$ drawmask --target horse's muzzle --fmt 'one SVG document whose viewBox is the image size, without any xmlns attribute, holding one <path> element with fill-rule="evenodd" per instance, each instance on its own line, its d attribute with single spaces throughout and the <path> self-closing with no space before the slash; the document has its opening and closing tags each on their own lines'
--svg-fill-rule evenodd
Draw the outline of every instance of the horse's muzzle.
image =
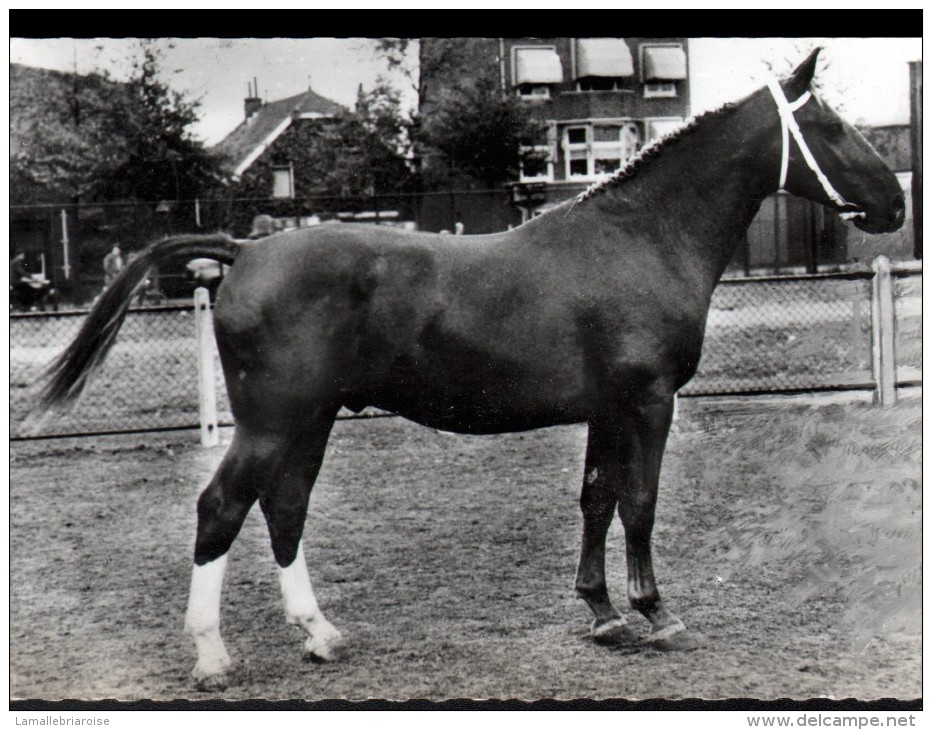
<svg viewBox="0 0 932 730">
<path fill-rule="evenodd" d="M 869 213 L 865 216 L 853 219 L 855 227 L 868 233 L 883 233 L 896 231 L 902 226 L 905 220 L 906 208 L 903 193 L 897 193 L 891 202 L 889 211 L 887 215 L 881 216 L 876 213 Z"/>
</svg>

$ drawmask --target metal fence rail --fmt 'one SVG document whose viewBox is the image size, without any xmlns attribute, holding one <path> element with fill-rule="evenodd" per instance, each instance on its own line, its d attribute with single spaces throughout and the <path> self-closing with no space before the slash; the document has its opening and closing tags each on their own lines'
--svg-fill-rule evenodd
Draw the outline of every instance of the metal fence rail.
<svg viewBox="0 0 932 730">
<path fill-rule="evenodd" d="M 875 388 L 871 298 L 873 271 L 808 276 L 751 278 L 722 281 L 712 298 L 702 359 L 696 376 L 681 393 L 686 396 L 795 392 L 827 390 L 868 389 Z M 11 439 L 191 428 L 199 426 L 197 349 L 193 307 L 173 306 L 131 310 L 111 353 L 73 413 L 48 421 L 29 433 L 23 421 L 37 394 L 42 372 L 77 332 L 85 312 L 18 315 L 10 316 L 10 359 Z M 896 385 L 921 384 L 921 269 L 892 272 L 892 295 L 895 317 Z M 233 423 L 214 343 L 218 421 L 222 425 Z"/>
</svg>

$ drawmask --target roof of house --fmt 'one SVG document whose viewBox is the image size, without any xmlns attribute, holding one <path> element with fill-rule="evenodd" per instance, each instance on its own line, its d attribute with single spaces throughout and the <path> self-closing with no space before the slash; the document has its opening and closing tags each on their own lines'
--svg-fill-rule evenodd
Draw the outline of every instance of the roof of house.
<svg viewBox="0 0 932 730">
<path fill-rule="evenodd" d="M 239 176 L 288 128 L 294 119 L 321 118 L 332 117 L 346 110 L 343 106 L 324 97 L 309 89 L 303 93 L 283 99 L 263 104 L 254 114 L 239 125 L 226 137 L 214 146 L 214 150 L 224 155 L 232 164 L 234 176 Z"/>
</svg>

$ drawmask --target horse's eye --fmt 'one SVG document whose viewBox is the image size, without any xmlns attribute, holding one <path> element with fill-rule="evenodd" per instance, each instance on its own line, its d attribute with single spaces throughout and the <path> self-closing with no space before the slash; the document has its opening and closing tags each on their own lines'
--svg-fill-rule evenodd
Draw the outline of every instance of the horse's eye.
<svg viewBox="0 0 932 730">
<path fill-rule="evenodd" d="M 824 134 L 830 139 L 839 139 L 845 134 L 845 127 L 843 122 L 839 120 L 833 120 L 828 122 L 824 126 Z"/>
</svg>

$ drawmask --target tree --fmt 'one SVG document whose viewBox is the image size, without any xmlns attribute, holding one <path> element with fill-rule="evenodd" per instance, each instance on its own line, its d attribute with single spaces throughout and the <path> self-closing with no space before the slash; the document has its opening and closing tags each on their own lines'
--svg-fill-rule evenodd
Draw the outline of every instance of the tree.
<svg viewBox="0 0 932 730">
<path fill-rule="evenodd" d="M 151 43 L 143 41 L 129 82 L 117 82 L 104 73 L 82 76 L 19 66 L 11 66 L 11 139 L 10 162 L 11 202 L 25 204 L 42 202 L 107 201 L 130 199 L 153 201 L 192 198 L 217 185 L 220 178 L 219 162 L 186 130 L 197 118 L 197 104 L 172 91 L 160 78 L 160 54 Z"/>
<path fill-rule="evenodd" d="M 481 75 L 473 84 L 466 85 L 442 97 L 435 109 L 429 123 L 424 125 L 421 139 L 426 146 L 438 152 L 450 172 L 464 172 L 492 189 L 518 177 L 522 163 L 536 154 L 525 148 L 546 141 L 546 128 L 516 96 L 502 94 L 495 79 Z"/>
<path fill-rule="evenodd" d="M 114 143 L 96 171 L 99 182 L 94 191 L 94 197 L 110 200 L 129 199 L 153 201 L 165 199 L 191 199 L 218 185 L 222 178 L 220 161 L 189 133 L 188 129 L 197 119 L 198 102 L 189 100 L 171 89 L 160 78 L 162 55 L 151 42 L 141 41 L 141 56 L 134 61 L 132 76 L 126 86 L 126 102 L 114 109 L 105 129 Z"/>
<path fill-rule="evenodd" d="M 401 112 L 400 93 L 380 77 L 373 89 L 365 92 L 360 85 L 355 109 L 341 117 L 335 131 L 339 138 L 342 155 L 336 172 L 341 179 L 338 184 L 341 190 L 349 190 L 355 194 L 370 192 L 378 193 L 409 192 L 415 187 L 416 176 L 412 167 L 411 120 Z"/>
<path fill-rule="evenodd" d="M 380 81 L 369 92 L 359 88 L 355 107 L 326 118 L 294 120 L 269 149 L 245 171 L 235 185 L 235 196 L 243 198 L 267 199 L 271 193 L 272 170 L 287 166 L 293 171 L 295 191 L 300 199 L 332 197 L 360 197 L 409 192 L 415 189 L 417 176 L 412 165 L 408 118 L 401 111 L 400 95 L 384 81 Z M 294 210 L 295 203 L 288 197 L 273 201 L 263 200 L 264 212 L 285 215 Z M 313 212 L 318 203 L 297 203 L 309 206 L 306 211 Z"/>
<path fill-rule="evenodd" d="M 22 66 L 10 65 L 10 196 L 12 205 L 70 201 L 89 196 L 97 180 L 102 161 L 113 154 L 114 140 L 108 130 L 108 122 L 114 111 L 126 103 L 125 88 L 98 75 L 81 76 Z"/>
<path fill-rule="evenodd" d="M 495 40 L 486 38 L 421 38 L 419 50 L 419 77 L 420 117 L 413 120 L 412 135 L 420 160 L 425 183 L 430 187 L 457 185 L 465 176 L 489 188 L 517 179 L 522 162 L 540 154 L 527 151 L 528 146 L 546 144 L 546 127 L 520 99 L 501 88 Z M 377 46 L 377 51 L 387 62 L 390 68 L 403 68 L 410 77 L 414 73 L 404 65 L 410 56 L 411 41 L 407 39 L 383 39 Z"/>
<path fill-rule="evenodd" d="M 383 38 L 376 41 L 375 51 L 377 56 L 385 60 L 390 70 L 401 70 L 409 79 L 413 80 L 414 70 L 409 64 L 412 45 L 412 38 Z"/>
</svg>

